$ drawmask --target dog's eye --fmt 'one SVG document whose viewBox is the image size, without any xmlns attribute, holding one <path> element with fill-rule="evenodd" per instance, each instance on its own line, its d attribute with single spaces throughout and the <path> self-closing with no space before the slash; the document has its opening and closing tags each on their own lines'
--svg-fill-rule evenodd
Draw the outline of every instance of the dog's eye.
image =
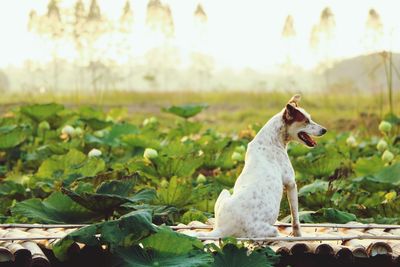
<svg viewBox="0 0 400 267">
<path fill-rule="evenodd" d="M 310 120 L 308 119 L 307 118 L 305 122 L 306 124 L 310 123 Z"/>
</svg>

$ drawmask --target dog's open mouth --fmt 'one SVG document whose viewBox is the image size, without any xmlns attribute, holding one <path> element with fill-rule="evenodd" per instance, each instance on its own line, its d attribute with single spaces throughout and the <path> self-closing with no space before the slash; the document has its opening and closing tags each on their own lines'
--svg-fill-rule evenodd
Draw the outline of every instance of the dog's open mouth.
<svg viewBox="0 0 400 267">
<path fill-rule="evenodd" d="M 314 139 L 310 138 L 312 137 L 306 133 L 302 131 L 298 133 L 298 136 L 307 146 L 312 147 L 316 146 L 317 144 Z"/>
</svg>

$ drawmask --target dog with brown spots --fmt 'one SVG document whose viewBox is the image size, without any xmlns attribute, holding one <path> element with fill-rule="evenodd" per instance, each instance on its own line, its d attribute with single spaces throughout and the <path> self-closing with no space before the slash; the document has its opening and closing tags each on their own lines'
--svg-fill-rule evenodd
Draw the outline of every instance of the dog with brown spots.
<svg viewBox="0 0 400 267">
<path fill-rule="evenodd" d="M 274 225 L 278 217 L 283 190 L 287 190 L 287 195 L 291 210 L 292 232 L 293 236 L 301 236 L 301 232 L 298 211 L 298 195 L 294 171 L 287 152 L 288 142 L 295 141 L 310 147 L 315 147 L 316 143 L 312 136 L 321 136 L 326 133 L 326 129 L 312 120 L 310 115 L 303 109 L 299 107 L 300 95 L 294 95 L 283 110 L 271 118 L 248 145 L 243 170 L 236 182 L 232 194 L 226 189 L 221 192 L 215 204 L 215 223 L 214 230 L 210 232 L 197 232 L 196 236 L 211 237 L 225 237 L 229 236 L 254 238 L 273 237 L 279 235 Z"/>
</svg>

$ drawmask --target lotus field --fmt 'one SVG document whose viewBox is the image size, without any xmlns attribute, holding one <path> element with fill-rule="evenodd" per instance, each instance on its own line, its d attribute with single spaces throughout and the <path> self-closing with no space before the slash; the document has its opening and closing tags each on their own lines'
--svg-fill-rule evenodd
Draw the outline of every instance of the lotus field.
<svg viewBox="0 0 400 267">
<path fill-rule="evenodd" d="M 147 117 L 142 123 L 132 122 L 121 109 L 105 109 L 82 106 L 71 108 L 52 103 L 23 105 L 5 110 L 0 119 L 0 218 L 3 223 L 89 224 L 59 241 L 53 251 L 60 260 L 68 259 L 68 249 L 73 242 L 106 247 L 113 266 L 231 266 L 232 261 L 241 266 L 270 266 L 280 260 L 269 247 L 250 252 L 234 239 L 224 239 L 220 247 L 202 244 L 199 240 L 172 231 L 166 226 L 195 221 L 204 222 L 213 217 L 214 204 L 222 188 L 231 189 L 243 167 L 247 145 L 262 125 L 255 124 L 229 135 L 206 124 L 199 117 L 208 105 L 181 105 L 166 107 L 162 111 L 163 120 L 158 115 Z M 318 139 L 318 146 L 311 150 L 299 144 L 290 144 L 288 150 L 296 175 L 299 192 L 300 220 L 304 223 L 319 222 L 346 223 L 352 221 L 367 223 L 400 223 L 400 156 L 399 119 L 392 114 L 375 123 L 373 133 L 329 130 L 325 137 Z M 288 202 L 284 197 L 281 206 L 280 221 L 290 222 Z"/>
</svg>

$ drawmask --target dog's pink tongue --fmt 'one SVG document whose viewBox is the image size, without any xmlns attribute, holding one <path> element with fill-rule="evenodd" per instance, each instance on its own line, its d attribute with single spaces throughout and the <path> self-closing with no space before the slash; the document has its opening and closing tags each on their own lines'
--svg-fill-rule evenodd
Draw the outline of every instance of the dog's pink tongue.
<svg viewBox="0 0 400 267">
<path fill-rule="evenodd" d="M 302 135 L 310 144 L 310 145 L 314 146 L 317 145 L 316 141 L 310 136 L 306 133 L 303 132 Z"/>
<path fill-rule="evenodd" d="M 311 136 L 307 135 L 306 134 L 307 138 L 312 145 L 315 146 L 318 144 L 316 142 Z"/>
<path fill-rule="evenodd" d="M 317 144 L 317 142 L 313 139 L 310 137 L 311 140 L 313 144 L 313 146 L 316 146 Z"/>
</svg>

